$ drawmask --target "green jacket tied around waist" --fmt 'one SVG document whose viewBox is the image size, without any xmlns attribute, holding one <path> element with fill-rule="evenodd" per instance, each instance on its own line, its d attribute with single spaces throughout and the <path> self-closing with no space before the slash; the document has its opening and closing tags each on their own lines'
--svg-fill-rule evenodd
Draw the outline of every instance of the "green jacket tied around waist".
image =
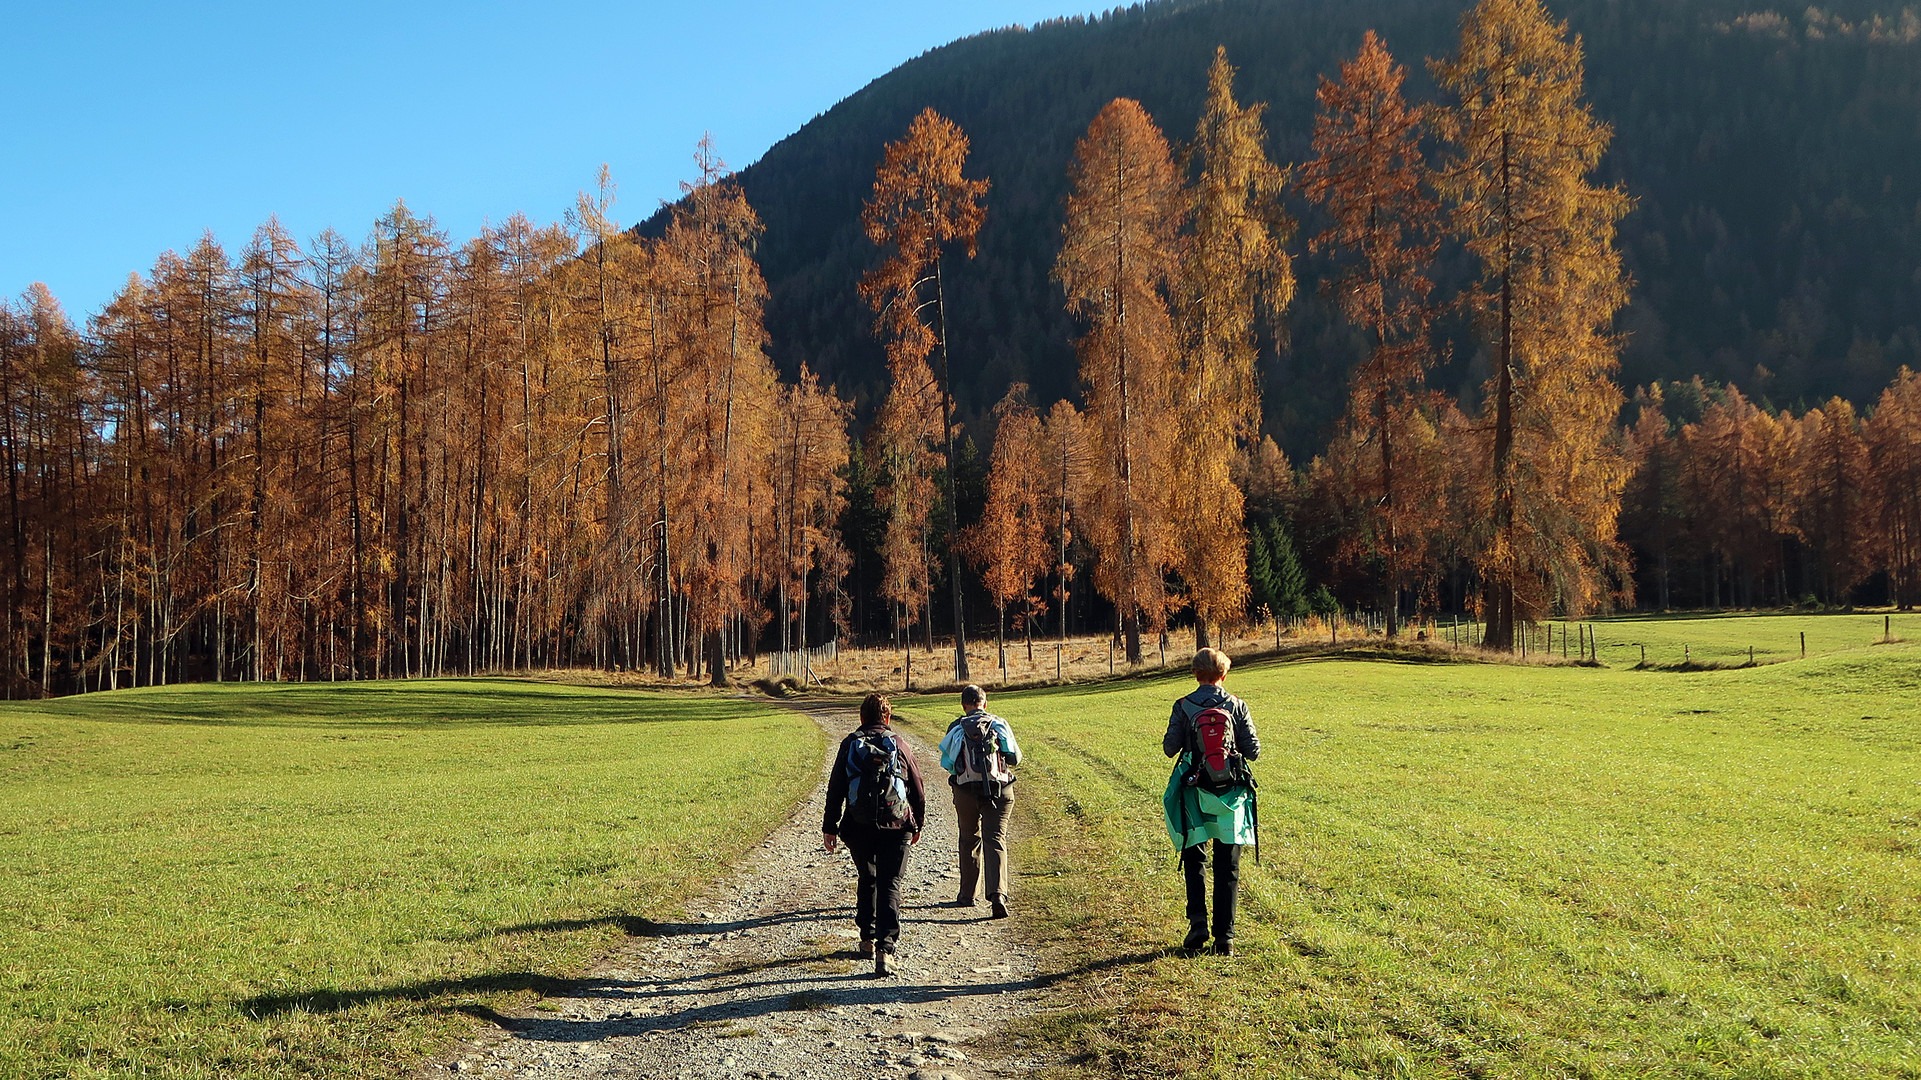
<svg viewBox="0 0 1921 1080">
<path fill-rule="evenodd" d="M 1224 843 L 1242 845 L 1255 843 L 1251 792 L 1242 786 L 1217 794 L 1184 784 L 1183 778 L 1189 773 L 1189 753 L 1183 752 L 1177 759 L 1163 795 L 1163 806 L 1168 834 L 1176 846 L 1183 849 L 1213 839 Z"/>
</svg>

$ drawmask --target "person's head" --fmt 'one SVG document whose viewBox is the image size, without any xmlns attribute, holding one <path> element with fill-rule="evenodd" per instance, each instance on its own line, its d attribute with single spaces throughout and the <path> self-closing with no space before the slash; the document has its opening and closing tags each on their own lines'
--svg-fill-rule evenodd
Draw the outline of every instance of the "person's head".
<svg viewBox="0 0 1921 1080">
<path fill-rule="evenodd" d="M 981 708 L 984 704 L 986 695 L 983 689 L 977 685 L 969 684 L 960 691 L 960 701 L 964 709 L 971 711 Z"/>
<path fill-rule="evenodd" d="M 1198 682 L 1205 684 L 1217 684 L 1225 678 L 1231 666 L 1231 661 L 1224 653 L 1212 648 L 1203 648 L 1196 653 L 1193 659 L 1193 672 Z"/>
<path fill-rule="evenodd" d="M 862 726 L 874 726 L 887 724 L 891 718 L 891 706 L 887 699 L 878 694 L 869 694 L 861 703 L 859 711 Z"/>
</svg>

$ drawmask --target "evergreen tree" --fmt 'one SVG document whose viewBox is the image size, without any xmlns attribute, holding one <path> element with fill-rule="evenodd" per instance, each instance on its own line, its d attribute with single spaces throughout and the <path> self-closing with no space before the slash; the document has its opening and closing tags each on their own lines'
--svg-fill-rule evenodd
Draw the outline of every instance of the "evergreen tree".
<svg viewBox="0 0 1921 1080">
<path fill-rule="evenodd" d="M 1277 516 L 1268 524 L 1268 543 L 1274 593 L 1277 614 L 1283 617 L 1298 618 L 1308 613 L 1308 581 L 1297 551 L 1285 522 Z"/>
<path fill-rule="evenodd" d="M 1264 527 L 1257 522 L 1247 529 L 1246 557 L 1250 607 L 1264 610 L 1278 619 L 1280 610 L 1273 567 L 1269 552 L 1270 546 Z"/>
</svg>

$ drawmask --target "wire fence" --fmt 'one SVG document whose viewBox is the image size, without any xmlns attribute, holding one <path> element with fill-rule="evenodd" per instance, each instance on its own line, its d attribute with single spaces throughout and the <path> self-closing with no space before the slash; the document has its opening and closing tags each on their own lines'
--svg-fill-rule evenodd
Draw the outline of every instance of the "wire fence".
<svg viewBox="0 0 1921 1080">
<path fill-rule="evenodd" d="M 821 678 L 816 672 L 816 667 L 833 662 L 839 658 L 839 648 L 837 640 L 831 640 L 820 646 L 798 650 L 771 652 L 767 656 L 769 678 L 795 677 L 807 682 L 820 682 Z"/>
</svg>

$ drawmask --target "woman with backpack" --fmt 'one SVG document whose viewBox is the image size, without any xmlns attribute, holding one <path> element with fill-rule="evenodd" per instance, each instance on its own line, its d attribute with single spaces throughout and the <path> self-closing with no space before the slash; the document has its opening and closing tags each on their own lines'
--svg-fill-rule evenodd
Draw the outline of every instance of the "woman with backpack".
<svg viewBox="0 0 1921 1080">
<path fill-rule="evenodd" d="M 974 907 L 981 882 L 984 852 L 986 893 L 994 920 L 1009 918 L 1009 878 L 1005 823 L 1013 799 L 1012 786 L 1016 779 L 1011 769 L 1020 763 L 1021 751 L 1006 720 L 985 710 L 986 693 L 980 686 L 970 684 L 961 690 L 960 701 L 965 713 L 951 722 L 939 746 L 942 767 L 948 770 L 959 830 L 959 858 L 961 878 L 956 906 Z"/>
<path fill-rule="evenodd" d="M 924 791 L 919 771 L 909 746 L 890 729 L 891 707 L 885 698 L 872 693 L 860 705 L 860 727 L 842 741 L 829 780 L 822 827 L 824 849 L 832 853 L 843 840 L 856 867 L 858 877 L 855 920 L 861 936 L 860 955 L 874 957 L 876 976 L 893 975 L 892 959 L 900 931 L 901 879 L 909 847 L 917 843 L 925 816 Z"/>
<path fill-rule="evenodd" d="M 1181 948 L 1191 953 L 1202 951 L 1210 938 L 1205 875 L 1207 841 L 1213 840 L 1214 915 L 1211 926 L 1216 954 L 1231 955 L 1237 903 L 1241 847 L 1258 841 L 1258 813 L 1252 774 L 1247 764 L 1259 757 L 1260 745 L 1247 704 L 1220 687 L 1232 663 L 1226 655 L 1209 647 L 1196 653 L 1192 666 L 1199 687 L 1174 703 L 1162 746 L 1167 757 L 1178 758 L 1163 799 L 1168 831 L 1181 853 L 1186 889 L 1186 911 L 1190 928 Z"/>
</svg>

